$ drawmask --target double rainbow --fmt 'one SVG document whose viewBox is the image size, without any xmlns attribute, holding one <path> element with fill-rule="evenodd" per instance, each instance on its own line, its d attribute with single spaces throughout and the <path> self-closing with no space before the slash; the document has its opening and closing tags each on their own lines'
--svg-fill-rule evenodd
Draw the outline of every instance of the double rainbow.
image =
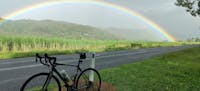
<svg viewBox="0 0 200 91">
<path fill-rule="evenodd" d="M 41 8 L 46 7 L 52 6 L 60 4 L 90 4 L 97 5 L 110 8 L 117 10 L 118 10 L 131 16 L 134 18 L 138 18 L 140 20 L 148 26 L 149 26 L 154 30 L 163 36 L 169 41 L 174 42 L 176 42 L 176 39 L 167 32 L 161 27 L 160 26 L 149 19 L 148 19 L 144 16 L 131 9 L 125 8 L 127 7 L 120 6 L 116 4 L 111 3 L 103 1 L 104 0 L 51 0 L 49 1 L 48 1 L 36 4 L 31 5 L 15 11 L 7 15 L 6 15 L 2 17 L 6 19 L 6 20 L 4 20 L 0 23 L 4 22 L 8 19 L 10 19 L 15 18 L 15 17 L 25 13 L 31 12 L 33 10 Z"/>
</svg>

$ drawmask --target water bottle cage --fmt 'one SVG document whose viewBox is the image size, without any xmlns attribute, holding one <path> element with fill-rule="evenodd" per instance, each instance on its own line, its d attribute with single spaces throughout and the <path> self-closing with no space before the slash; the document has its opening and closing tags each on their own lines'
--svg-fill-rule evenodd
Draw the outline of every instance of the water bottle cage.
<svg viewBox="0 0 200 91">
<path fill-rule="evenodd" d="M 79 62 L 82 63 L 84 61 L 81 59 L 79 59 Z"/>
<path fill-rule="evenodd" d="M 69 80 L 66 76 L 66 79 L 64 76 L 64 81 L 67 82 L 69 82 Z"/>
</svg>

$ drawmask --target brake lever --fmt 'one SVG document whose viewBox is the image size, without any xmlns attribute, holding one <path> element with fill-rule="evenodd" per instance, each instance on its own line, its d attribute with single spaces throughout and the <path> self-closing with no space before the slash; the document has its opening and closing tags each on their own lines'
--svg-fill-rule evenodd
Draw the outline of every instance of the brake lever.
<svg viewBox="0 0 200 91">
<path fill-rule="evenodd" d="M 38 59 L 36 58 L 35 60 L 37 64 L 38 60 Z"/>
<path fill-rule="evenodd" d="M 36 52 L 35 58 L 36 64 L 38 62 L 38 58 L 39 54 L 37 53 Z"/>
<path fill-rule="evenodd" d="M 48 54 L 46 52 L 44 55 L 45 59 L 45 63 L 47 63 L 47 59 L 51 60 L 48 58 Z"/>
</svg>

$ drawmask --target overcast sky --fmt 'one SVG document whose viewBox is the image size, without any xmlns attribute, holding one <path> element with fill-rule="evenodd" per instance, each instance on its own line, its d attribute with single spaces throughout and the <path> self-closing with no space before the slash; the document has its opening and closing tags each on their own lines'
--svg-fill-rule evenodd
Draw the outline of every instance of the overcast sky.
<svg viewBox="0 0 200 91">
<path fill-rule="evenodd" d="M 66 5 L 59 5 L 51 7 L 40 8 L 30 12 L 27 12 L 14 18 L 15 19 L 35 19 L 40 20 L 47 19 L 60 20 L 68 22 L 76 23 L 80 24 L 89 25 L 97 27 L 108 27 L 106 28 L 113 27 L 131 29 L 145 29 L 154 32 L 154 31 L 139 20 L 127 14 L 117 10 L 106 7 L 99 6 L 95 5 L 83 4 L 68 4 Z M 194 37 L 200 37 L 200 19 L 198 18 L 193 17 L 187 13 L 184 9 L 176 6 L 174 4 L 176 0 L 103 0 L 106 2 L 110 2 L 133 10 L 138 12 L 156 23 L 164 28 L 165 30 L 178 39 L 184 39 Z M 13 12 L 19 9 L 30 5 L 35 4 L 46 1 L 52 1 L 50 0 L 22 0 L 9 0 L 1 0 L 0 3 L 0 16 L 3 16 Z"/>
</svg>

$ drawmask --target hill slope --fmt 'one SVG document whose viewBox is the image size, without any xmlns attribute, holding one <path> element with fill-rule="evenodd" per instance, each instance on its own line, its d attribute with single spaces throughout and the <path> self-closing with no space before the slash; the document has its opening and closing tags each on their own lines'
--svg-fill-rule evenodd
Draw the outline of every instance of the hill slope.
<svg viewBox="0 0 200 91">
<path fill-rule="evenodd" d="M 116 36 L 119 36 L 127 40 L 142 41 L 163 41 L 163 40 L 158 38 L 158 36 L 155 36 L 154 32 L 143 29 L 133 29 L 135 28 L 131 29 L 116 28 L 108 28 L 106 29 L 102 29 L 103 31 L 108 32 Z"/>
<path fill-rule="evenodd" d="M 5 35 L 9 36 L 13 35 L 18 36 L 26 36 L 51 37 L 72 38 L 75 39 L 101 39 L 99 40 L 121 39 L 110 33 L 94 27 L 89 26 L 81 25 L 70 23 L 60 21 L 46 20 L 37 21 L 35 20 L 14 20 L 16 21 L 11 21 L 4 23 L 0 26 L 0 35 Z"/>
</svg>

